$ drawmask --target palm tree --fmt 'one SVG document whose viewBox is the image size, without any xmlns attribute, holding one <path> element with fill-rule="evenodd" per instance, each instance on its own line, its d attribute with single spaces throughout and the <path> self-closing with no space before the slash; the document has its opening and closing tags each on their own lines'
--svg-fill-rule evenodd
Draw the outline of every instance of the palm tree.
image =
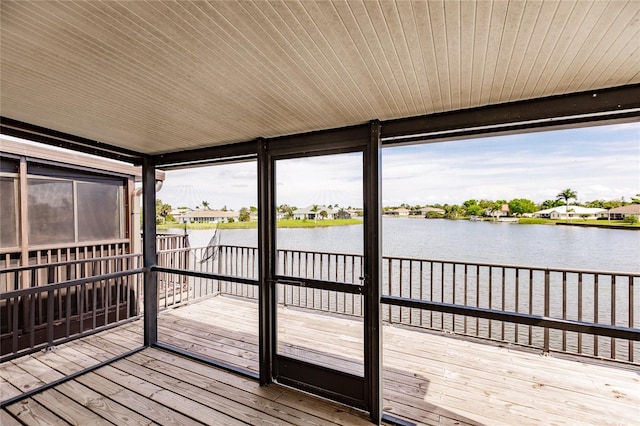
<svg viewBox="0 0 640 426">
<path fill-rule="evenodd" d="M 566 220 L 568 220 L 569 206 L 569 200 L 572 199 L 577 199 L 577 192 L 572 190 L 569 187 L 561 192 L 556 196 L 556 200 L 560 201 L 561 200 L 565 200 Z"/>
<path fill-rule="evenodd" d="M 312 212 L 314 212 L 314 222 L 316 221 L 317 213 L 319 209 L 319 206 L 314 204 L 311 209 Z"/>
<path fill-rule="evenodd" d="M 205 210 L 209 210 L 209 202 L 205 201 L 202 201 L 202 205 Z"/>
</svg>

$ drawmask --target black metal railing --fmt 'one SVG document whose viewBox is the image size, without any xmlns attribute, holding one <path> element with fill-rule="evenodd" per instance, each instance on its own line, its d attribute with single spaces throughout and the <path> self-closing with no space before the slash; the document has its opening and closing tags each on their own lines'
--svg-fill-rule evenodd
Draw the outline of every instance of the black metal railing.
<svg viewBox="0 0 640 426">
<path fill-rule="evenodd" d="M 392 257 L 383 257 L 383 319 L 387 322 L 537 348 L 546 352 L 553 351 L 633 362 L 640 360 L 640 345 L 631 338 L 614 337 L 607 331 L 572 331 L 565 323 L 587 324 L 623 330 L 639 330 L 640 310 L 633 308 L 640 298 L 640 273 L 567 269 Z M 278 276 L 340 282 L 357 285 L 362 285 L 363 259 L 361 255 L 291 250 L 278 250 L 277 271 Z M 163 256 L 188 257 L 192 270 L 258 280 L 258 253 L 256 247 L 218 246 L 213 257 L 211 247 L 168 251 L 158 257 L 161 266 Z M 362 316 L 363 298 L 358 294 L 293 285 L 278 285 L 277 297 L 280 304 L 357 317 Z M 165 307 L 219 294 L 226 294 L 257 299 L 258 291 L 255 285 L 193 277 L 182 283 L 182 291 L 163 298 Z M 177 292 L 179 276 L 166 281 Z M 555 320 L 543 327 L 535 324 L 546 318 Z M 467 307 L 468 314 L 446 306 Z M 491 312 L 496 315 L 479 315 L 479 310 Z M 523 321 L 524 316 L 540 319 L 536 321 Z M 428 309 L 427 303 L 439 304 Z M 579 330 L 592 330 L 580 325 Z"/>
<path fill-rule="evenodd" d="M 0 361 L 6 360 L 34 350 L 50 347 L 65 341 L 99 331 L 138 317 L 140 313 L 140 300 L 142 277 L 141 259 L 139 255 L 122 255 L 107 257 L 3 269 L 0 274 L 5 283 L 10 284 L 10 290 L 0 293 Z"/>
</svg>

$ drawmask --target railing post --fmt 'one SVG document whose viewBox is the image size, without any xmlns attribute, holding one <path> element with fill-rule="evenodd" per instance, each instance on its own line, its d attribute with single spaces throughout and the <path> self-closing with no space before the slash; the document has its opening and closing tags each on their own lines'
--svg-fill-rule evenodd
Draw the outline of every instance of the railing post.
<svg viewBox="0 0 640 426">
<path fill-rule="evenodd" d="M 544 284 L 544 316 L 549 318 L 550 312 L 550 273 L 549 269 L 545 269 Z M 545 354 L 548 354 L 550 350 L 550 331 L 548 327 L 544 327 L 544 335 L 543 350 Z"/>
</svg>

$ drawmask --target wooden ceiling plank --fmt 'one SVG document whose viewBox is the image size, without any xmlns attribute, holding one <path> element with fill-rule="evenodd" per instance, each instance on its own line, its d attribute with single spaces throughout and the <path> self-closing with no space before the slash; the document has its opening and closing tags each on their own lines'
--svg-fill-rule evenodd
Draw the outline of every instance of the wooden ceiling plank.
<svg viewBox="0 0 640 426">
<path fill-rule="evenodd" d="M 522 0 L 517 2 L 508 2 L 508 5 L 504 21 L 504 25 L 498 47 L 498 52 L 494 69 L 489 97 L 489 103 L 500 103 L 505 82 L 511 71 L 510 67 L 512 59 L 515 53 L 517 37 L 521 30 L 525 9 L 527 3 Z"/>
<path fill-rule="evenodd" d="M 144 104 L 136 106 L 133 111 L 141 111 L 152 108 L 161 108 L 163 104 L 159 99 L 154 107 L 152 98 L 143 98 L 144 93 L 155 93 L 152 91 L 140 92 L 139 86 L 135 85 L 131 88 L 127 87 L 124 80 L 116 77 L 116 72 L 102 72 L 98 69 L 84 70 L 86 62 L 82 60 L 93 55 L 93 51 L 83 51 L 76 46 L 71 44 L 64 49 L 69 52 L 64 62 L 52 62 L 48 68 L 49 74 L 52 67 L 58 64 L 64 69 L 61 75 L 68 75 L 56 84 L 49 84 L 50 87 L 46 88 L 40 93 L 45 94 L 50 90 L 55 90 L 65 83 L 70 86 L 67 90 L 54 98 L 60 99 L 70 96 L 76 86 L 83 87 L 82 83 L 86 80 L 86 88 L 94 87 L 101 79 L 104 83 L 101 87 L 107 87 L 110 94 L 119 92 L 123 100 L 138 88 L 139 98 Z M 46 56 L 42 50 L 42 43 L 38 48 L 40 53 L 36 55 L 25 55 L 25 60 L 34 60 L 33 68 L 38 68 L 38 62 Z M 104 94 L 95 92 L 92 96 L 87 96 L 96 104 Z M 129 103 L 120 103 L 117 108 L 121 112 L 129 107 Z M 54 32 L 44 42 L 55 39 L 59 40 L 58 32 Z M 96 63 L 109 65 L 114 62 L 97 58 Z M 56 49 L 52 47 L 50 57 L 56 57 Z M 83 93 L 92 94 L 91 90 L 85 89 Z M 123 117 L 128 117 L 131 112 L 127 112 Z M 82 22 L 67 18 L 71 22 Z M 69 43 L 63 40 L 59 43 Z M 105 115 L 102 110 L 100 116 Z M 63 13 L 57 10 L 58 15 Z"/>
<path fill-rule="evenodd" d="M 554 8 L 554 12 L 549 21 L 549 26 L 545 29 L 543 39 L 539 50 L 533 59 L 532 65 L 524 70 L 527 74 L 520 97 L 535 97 L 535 93 L 543 93 L 548 84 L 552 74 L 557 72 L 566 52 L 576 35 L 572 30 L 574 25 L 579 25 L 585 19 L 592 5 L 589 1 L 583 2 L 560 2 L 550 3 Z"/>
<path fill-rule="evenodd" d="M 640 37 L 638 37 L 640 30 L 640 2 L 635 1 L 627 3 L 625 8 L 622 9 L 603 36 L 598 39 L 591 53 L 582 67 L 583 68 L 582 77 L 578 75 L 574 79 L 574 84 L 581 86 L 596 86 L 597 77 L 603 73 L 595 70 L 603 70 L 624 50 L 632 57 L 638 58 L 638 50 L 640 47 Z M 635 41 L 635 43 L 629 43 L 629 40 Z"/>
<path fill-rule="evenodd" d="M 575 73 L 570 71 L 579 64 L 584 63 L 587 53 L 591 50 L 589 44 L 590 40 L 594 40 L 594 35 L 601 32 L 596 27 L 599 22 L 603 22 L 610 19 L 618 13 L 618 6 L 616 2 L 588 2 L 591 6 L 583 19 L 575 19 L 582 16 L 573 14 L 570 17 L 563 35 L 570 34 L 574 35 L 562 56 L 558 57 L 558 64 L 557 69 L 549 76 L 551 77 L 543 90 L 546 92 L 557 93 L 562 93 L 570 88 L 568 82 L 572 80 Z M 580 10 L 576 8 L 576 13 Z"/>
<path fill-rule="evenodd" d="M 505 28 L 509 3 L 505 2 L 492 2 L 491 16 L 489 26 L 489 31 L 486 48 L 483 77 L 481 85 L 480 105 L 487 105 L 491 103 L 491 97 L 492 85 L 495 80 L 495 74 L 499 57 L 500 49 Z"/>
<path fill-rule="evenodd" d="M 321 111 L 328 117 L 334 114 L 350 115 L 353 110 L 350 106 L 342 97 L 334 96 L 334 87 L 331 83 L 330 75 L 324 69 L 325 62 L 320 62 L 318 58 L 322 56 L 307 35 L 305 29 L 291 11 L 285 2 L 267 2 L 261 10 L 273 31 L 279 35 L 281 45 L 300 69 L 300 73 L 308 86 Z"/>
<path fill-rule="evenodd" d="M 0 4 L 1 108 L 6 117 L 151 154 L 218 145 L 358 124 L 374 119 L 387 120 L 640 82 L 638 36 L 640 2 L 583 0 L 510 2 L 489 0 L 478 2 L 448 0 L 388 2 L 361 0 L 326 2 L 286 1 L 222 2 L 48 2 L 3 0 Z"/>
<path fill-rule="evenodd" d="M 462 29 L 461 20 L 461 7 L 460 2 L 444 2 L 446 38 L 446 49 L 448 53 L 447 67 L 449 76 L 449 88 L 451 100 L 451 109 L 459 109 L 463 107 L 461 100 L 462 85 L 461 48 L 461 31 L 470 29 Z"/>
<path fill-rule="evenodd" d="M 471 77 L 470 98 L 470 107 L 474 107 L 482 105 L 483 82 L 485 79 L 485 73 L 488 71 L 486 66 L 488 43 L 491 24 L 492 6 L 491 2 L 466 2 L 463 10 L 467 8 L 473 3 L 475 7 L 474 14 L 474 22 L 475 24 L 473 38 Z"/>
<path fill-rule="evenodd" d="M 445 110 L 450 109 L 452 104 L 451 99 L 449 63 L 447 50 L 446 27 L 446 19 L 444 7 L 444 2 L 427 2 L 429 21 L 429 36 L 432 41 L 434 66 L 436 67 L 436 74 L 441 100 L 441 108 Z"/>
<path fill-rule="evenodd" d="M 593 77 L 594 85 L 610 86 L 618 81 L 625 81 L 631 83 L 637 81 L 640 74 L 640 46 L 635 40 L 640 39 L 640 29 L 633 38 L 629 41 L 625 47 L 620 50 L 616 57 L 611 59 L 609 63 L 605 65 L 599 75 Z M 616 76 L 615 80 L 610 76 Z M 631 57 L 635 59 L 630 60 Z"/>
<path fill-rule="evenodd" d="M 341 47 L 332 45 L 333 32 L 339 28 L 339 24 L 334 22 L 329 28 L 330 23 L 320 8 L 321 4 L 291 2 L 286 5 L 291 8 L 293 14 L 307 30 L 307 37 L 316 47 L 320 54 L 320 59 L 324 69 L 328 71 L 330 77 L 328 82 L 332 87 L 329 94 L 339 102 L 343 102 L 349 108 L 349 116 L 359 110 L 356 100 L 362 94 L 357 86 L 357 83 L 350 74 L 350 70 L 346 68 L 343 59 L 344 54 Z M 321 29 L 326 27 L 333 30 L 325 32 Z"/>
<path fill-rule="evenodd" d="M 418 105 L 421 104 L 420 97 L 420 90 L 407 41 L 406 33 L 400 13 L 398 3 L 386 2 L 381 2 L 379 9 L 382 14 L 381 19 L 382 21 L 377 28 L 380 34 L 380 38 L 388 47 L 390 53 L 387 57 L 395 79 L 398 83 L 400 88 L 405 107 L 402 113 L 409 114 L 418 110 Z"/>
<path fill-rule="evenodd" d="M 358 56 L 362 62 L 364 68 L 362 78 L 368 81 L 367 85 L 372 109 L 376 115 L 383 111 L 392 111 L 399 114 L 400 110 L 394 96 L 397 92 L 393 92 L 392 85 L 397 88 L 395 81 L 389 81 L 387 76 L 391 75 L 392 71 L 385 56 L 385 52 L 381 45 L 378 29 L 374 24 L 364 2 L 359 1 L 355 2 L 342 2 L 334 4 L 335 9 L 343 23 L 345 29 L 353 41 L 353 55 Z"/>
<path fill-rule="evenodd" d="M 533 1 L 529 0 L 524 5 L 523 11 L 515 37 L 513 46 L 504 77 L 498 100 L 510 99 L 516 85 L 520 83 L 522 63 L 526 57 L 536 54 L 538 45 L 535 40 L 532 40 L 538 26 L 546 27 L 548 24 L 541 15 L 544 6 L 544 2 L 540 0 Z"/>
<path fill-rule="evenodd" d="M 277 76 L 272 67 L 260 66 L 260 60 L 255 57 L 255 50 L 242 48 L 236 41 L 238 37 L 231 27 L 228 26 L 222 31 L 229 36 L 223 37 L 209 30 L 209 26 L 215 27 L 226 20 L 217 10 L 201 10 L 199 3 L 161 3 L 153 2 L 153 6 L 160 9 L 166 16 L 166 21 L 154 24 L 162 28 L 171 27 L 172 23 L 184 19 L 185 24 L 179 26 L 181 33 L 177 36 L 188 38 L 197 33 L 196 40 L 200 41 L 196 46 L 185 44 L 179 48 L 178 52 L 186 52 L 190 49 L 196 51 L 191 56 L 197 57 L 197 62 L 202 64 L 201 69 L 186 70 L 203 89 L 208 89 L 209 96 L 217 100 L 227 112 L 222 114 L 230 126 L 242 126 L 243 122 L 238 120 L 232 111 L 246 108 L 247 103 L 255 103 L 262 115 L 267 113 L 275 120 L 285 120 L 295 113 L 295 107 L 278 108 L 275 102 L 271 103 L 267 101 L 268 96 L 261 96 L 256 85 L 257 76 L 268 84 L 263 85 L 274 91 L 277 88 L 284 91 L 287 86 L 283 78 Z M 181 61 L 187 64 L 194 64 L 194 59 L 187 56 Z M 251 116 L 252 109 L 248 109 L 247 121 L 260 118 Z"/>
<path fill-rule="evenodd" d="M 358 117 L 355 121 L 360 120 L 375 109 L 370 100 L 369 93 L 377 90 L 370 76 L 367 66 L 359 52 L 359 48 L 351 32 L 347 30 L 345 22 L 333 3 L 327 2 L 319 4 L 304 3 L 304 8 L 311 18 L 321 27 L 331 28 L 322 37 L 327 43 L 322 45 L 326 58 L 336 58 L 335 66 L 337 82 L 345 85 L 341 91 L 333 91 L 332 94 L 338 99 L 344 98 L 351 106 L 351 111 L 346 113 L 347 116 Z"/>
<path fill-rule="evenodd" d="M 249 44 L 249 51 L 256 63 L 260 64 L 260 75 L 271 79 L 272 84 L 266 85 L 262 95 L 269 97 L 271 101 L 276 103 L 289 110 L 289 115 L 299 115 L 302 120 L 312 122 L 319 120 L 323 113 L 320 109 L 314 91 L 310 91 L 309 80 L 292 58 L 288 56 L 279 41 L 287 43 L 285 39 L 275 40 L 268 28 L 266 30 L 263 26 L 268 25 L 260 8 L 250 2 L 234 4 L 235 3 L 219 2 L 212 6 L 225 17 L 234 28 L 232 35 L 233 39 L 245 38 L 245 45 Z M 320 114 L 310 114 L 309 110 L 317 110 Z M 259 87 L 253 88 L 259 91 L 263 90 Z M 277 87 L 281 90 L 268 90 Z M 260 86 L 254 82 L 249 84 Z M 245 9 L 238 11 L 240 7 Z"/>
<path fill-rule="evenodd" d="M 424 110 L 432 106 L 432 102 L 430 98 L 430 90 L 426 73 L 426 67 L 423 60 L 422 51 L 422 42 L 419 36 L 417 25 L 418 20 L 413 2 L 397 2 L 396 7 L 400 22 L 404 35 L 404 42 L 406 59 L 408 64 L 410 64 L 413 82 L 411 82 L 413 95 L 416 105 L 419 110 Z"/>
<path fill-rule="evenodd" d="M 476 9 L 479 5 L 475 2 L 461 2 L 460 7 L 460 72 L 460 83 L 461 87 L 460 100 L 460 108 L 470 108 L 475 105 L 472 100 L 473 98 L 473 77 L 476 64 L 474 60 L 475 50 L 475 43 L 478 29 L 476 25 Z"/>
<path fill-rule="evenodd" d="M 541 6 L 537 14 L 536 20 L 528 39 L 525 52 L 521 57 L 516 72 L 514 73 L 513 82 L 510 86 L 510 90 L 505 96 L 510 99 L 523 97 L 523 92 L 532 93 L 536 82 L 529 78 L 535 63 L 539 60 L 546 43 L 550 43 L 555 44 L 555 41 L 547 40 L 547 35 L 557 10 L 561 6 L 561 2 L 548 2 L 542 1 Z"/>
</svg>

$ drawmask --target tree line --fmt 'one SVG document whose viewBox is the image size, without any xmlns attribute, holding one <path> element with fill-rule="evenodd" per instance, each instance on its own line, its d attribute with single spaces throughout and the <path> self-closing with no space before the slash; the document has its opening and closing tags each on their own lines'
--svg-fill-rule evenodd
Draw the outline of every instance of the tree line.
<svg viewBox="0 0 640 426">
<path fill-rule="evenodd" d="M 581 203 L 577 201 L 578 194 L 573 189 L 567 188 L 557 194 L 556 198 L 543 201 L 542 203 L 536 203 L 530 199 L 522 198 L 515 198 L 509 201 L 502 199 L 498 200 L 480 199 L 469 199 L 460 204 L 441 204 L 437 203 L 426 206 L 417 205 L 413 206 L 404 203 L 397 206 L 392 206 L 384 207 L 382 211 L 387 211 L 402 208 L 408 209 L 412 212 L 416 212 L 426 207 L 431 207 L 443 210 L 444 214 L 439 214 L 435 212 L 428 212 L 427 216 L 435 217 L 456 218 L 474 216 L 490 216 L 503 209 L 503 206 L 508 205 L 509 215 L 516 216 L 520 216 L 551 208 L 570 205 L 591 208 L 595 208 L 610 209 L 630 204 L 640 204 L 640 193 L 633 197 L 629 203 L 623 200 L 595 200 Z"/>
<path fill-rule="evenodd" d="M 581 203 L 577 202 L 578 194 L 574 190 L 567 188 L 557 194 L 556 198 L 537 203 L 529 199 L 523 198 L 515 198 L 509 201 L 505 200 L 473 199 L 466 200 L 461 204 L 451 204 L 411 205 L 404 203 L 397 206 L 389 206 L 383 207 L 383 213 L 400 208 L 404 208 L 414 213 L 426 207 L 431 207 L 443 210 L 443 214 L 435 212 L 428 212 L 426 217 L 433 217 L 456 218 L 474 216 L 490 216 L 503 209 L 507 204 L 510 216 L 520 216 L 555 207 L 572 205 L 590 208 L 597 208 L 610 209 L 630 204 L 640 204 L 640 194 L 630 198 L 630 202 L 623 200 L 595 200 Z M 157 198 L 156 203 L 156 222 L 159 223 L 176 221 L 172 214 L 172 206 Z M 292 218 L 298 207 L 286 204 L 277 205 L 277 211 L 283 214 L 285 218 Z M 250 213 L 258 211 L 255 206 L 240 208 L 238 221 L 250 221 Z M 204 201 L 194 209 L 211 210 L 209 202 Z M 326 206 L 328 208 L 342 209 L 338 204 Z M 319 210 L 318 206 L 314 204 L 312 210 Z M 348 206 L 345 210 L 352 210 L 353 206 Z M 229 211 L 226 206 L 219 210 Z M 187 207 L 179 207 L 179 209 L 187 209 Z M 322 216 L 323 211 L 317 213 Z"/>
</svg>

